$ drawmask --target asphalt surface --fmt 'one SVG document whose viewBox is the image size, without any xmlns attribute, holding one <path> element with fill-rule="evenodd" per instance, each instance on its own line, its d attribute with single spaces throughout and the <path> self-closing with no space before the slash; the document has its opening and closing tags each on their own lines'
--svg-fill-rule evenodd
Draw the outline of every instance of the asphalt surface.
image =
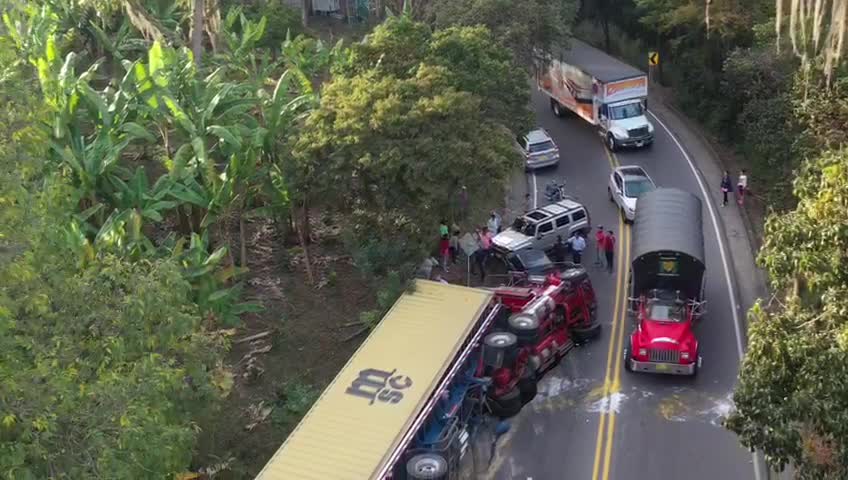
<svg viewBox="0 0 848 480">
<path fill-rule="evenodd" d="M 704 226 L 707 272 L 706 295 L 708 311 L 697 328 L 703 362 L 697 378 L 628 373 L 621 368 L 622 357 L 613 358 L 608 369 L 608 357 L 620 351 L 613 336 L 613 323 L 624 324 L 624 345 L 632 328 L 630 321 L 622 317 L 624 291 L 616 309 L 617 287 L 624 283 L 622 277 L 593 267 L 594 243 L 590 243 L 583 263 L 590 266 L 591 277 L 600 301 L 598 313 L 605 329 L 599 341 L 574 350 L 540 382 L 538 396 L 512 422 L 511 430 L 501 438 L 487 477 L 494 479 L 522 479 L 633 480 L 667 478 L 747 480 L 755 478 L 751 454 L 739 445 L 734 435 L 721 427 L 721 420 L 731 407 L 730 397 L 736 380 L 739 362 L 737 333 L 717 236 L 705 203 Z M 537 92 L 533 98 L 538 124 L 547 129 L 561 150 L 561 165 L 527 176 L 529 192 L 537 192 L 536 203 L 542 206 L 544 186 L 553 179 L 565 180 L 568 191 L 588 207 L 593 225 L 613 229 L 621 247 L 618 252 L 626 251 L 628 226 L 620 225 L 618 209 L 608 200 L 607 187 L 612 164 L 641 165 L 659 186 L 674 187 L 689 191 L 704 199 L 695 177 L 680 149 L 656 121 L 656 141 L 651 149 L 620 151 L 610 158 L 593 128 L 576 116 L 557 118 L 551 113 L 547 98 Z"/>
</svg>

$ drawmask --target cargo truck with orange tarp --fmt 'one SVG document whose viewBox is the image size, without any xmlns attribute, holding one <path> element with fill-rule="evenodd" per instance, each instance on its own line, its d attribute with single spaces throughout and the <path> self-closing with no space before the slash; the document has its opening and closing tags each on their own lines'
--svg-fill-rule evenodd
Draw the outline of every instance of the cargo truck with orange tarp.
<svg viewBox="0 0 848 480">
<path fill-rule="evenodd" d="M 570 111 L 597 127 L 598 133 L 612 152 L 624 147 L 648 147 L 654 142 L 654 127 L 647 117 L 648 78 L 645 73 L 574 38 L 570 43 L 570 48 L 551 54 L 542 54 L 536 60 L 536 77 L 538 88 L 549 97 L 553 113 L 559 117 Z"/>
</svg>

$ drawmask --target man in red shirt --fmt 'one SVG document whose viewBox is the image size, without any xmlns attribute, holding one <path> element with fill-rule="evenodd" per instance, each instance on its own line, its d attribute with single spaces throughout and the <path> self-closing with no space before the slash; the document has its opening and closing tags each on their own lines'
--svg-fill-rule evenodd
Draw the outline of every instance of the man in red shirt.
<svg viewBox="0 0 848 480">
<path fill-rule="evenodd" d="M 613 272 L 613 263 L 615 246 L 616 240 L 614 234 L 612 230 L 608 230 L 604 240 L 603 248 L 605 255 L 607 265 L 607 270 L 611 275 Z"/>
<path fill-rule="evenodd" d="M 595 265 L 603 268 L 602 252 L 604 247 L 605 239 L 605 233 L 603 227 L 599 225 L 596 234 L 596 256 Z"/>
</svg>

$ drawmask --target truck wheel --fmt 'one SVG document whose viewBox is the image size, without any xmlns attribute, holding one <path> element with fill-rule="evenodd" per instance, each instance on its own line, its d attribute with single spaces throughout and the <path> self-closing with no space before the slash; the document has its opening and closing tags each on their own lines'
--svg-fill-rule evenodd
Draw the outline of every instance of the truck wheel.
<svg viewBox="0 0 848 480">
<path fill-rule="evenodd" d="M 617 145 L 613 135 L 609 134 L 607 137 L 607 145 L 608 149 L 612 152 L 615 152 L 617 149 Z"/>
<path fill-rule="evenodd" d="M 624 369 L 629 372 L 632 372 L 631 364 L 630 359 L 630 355 L 629 348 L 625 347 L 623 352 L 624 356 Z"/>
<path fill-rule="evenodd" d="M 517 386 L 505 394 L 498 397 L 489 397 L 489 402 L 490 409 L 493 415 L 502 418 L 509 418 L 519 413 L 522 407 L 522 401 L 521 392 Z"/>
<path fill-rule="evenodd" d="M 529 345 L 534 344 L 537 342 L 539 334 L 539 323 L 536 317 L 519 314 L 511 316 L 508 321 L 509 325 L 509 329 L 517 338 L 520 345 Z"/>
<path fill-rule="evenodd" d="M 414 480 L 441 480 L 447 478 L 448 468 L 447 460 L 441 455 L 434 453 L 425 453 L 413 456 L 407 463 L 406 468 L 408 478 Z"/>
<path fill-rule="evenodd" d="M 556 117 L 562 117 L 562 112 L 561 107 L 558 101 L 552 99 L 550 100 L 551 104 L 551 108 L 553 112 Z"/>
<path fill-rule="evenodd" d="M 601 324 L 602 323 L 598 322 L 587 327 L 577 328 L 572 329 L 572 334 L 577 343 L 584 343 L 590 340 L 596 339 L 600 336 L 601 330 Z"/>
<path fill-rule="evenodd" d="M 515 360 L 516 352 L 515 348 L 518 342 L 516 335 L 508 332 L 494 332 L 484 337 L 484 347 L 483 351 L 484 365 L 495 368 L 499 368 L 505 365 L 509 365 Z"/>
</svg>

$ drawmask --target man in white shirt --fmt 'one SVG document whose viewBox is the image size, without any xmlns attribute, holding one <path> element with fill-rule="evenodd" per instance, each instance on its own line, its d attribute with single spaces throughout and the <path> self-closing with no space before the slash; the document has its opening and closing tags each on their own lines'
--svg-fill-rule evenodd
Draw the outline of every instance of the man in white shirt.
<svg viewBox="0 0 848 480">
<path fill-rule="evenodd" d="M 573 262 L 577 264 L 581 264 L 582 254 L 586 247 L 586 241 L 582 234 L 578 232 L 567 241 L 571 245 Z"/>
</svg>

